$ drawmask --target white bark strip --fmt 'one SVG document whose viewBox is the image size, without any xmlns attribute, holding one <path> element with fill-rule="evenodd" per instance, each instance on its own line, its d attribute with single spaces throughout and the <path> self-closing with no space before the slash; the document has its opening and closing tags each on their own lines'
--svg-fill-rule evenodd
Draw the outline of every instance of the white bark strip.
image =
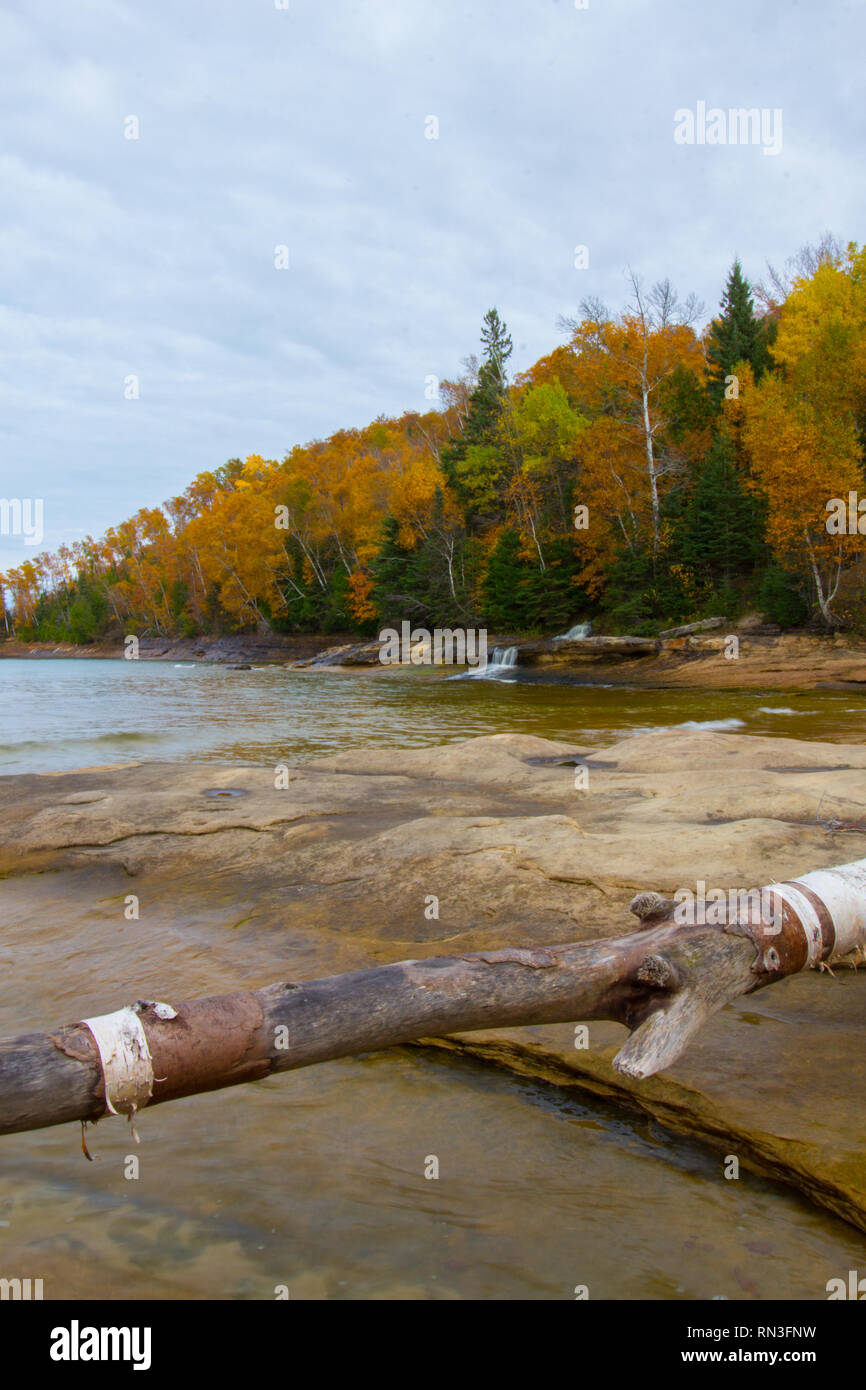
<svg viewBox="0 0 866 1390">
<path fill-rule="evenodd" d="M 81 1021 L 93 1035 L 99 1054 L 103 1077 L 106 1108 L 111 1113 L 132 1115 L 143 1108 L 152 1097 L 154 1073 L 147 1037 L 141 1019 L 133 1007 L 125 1007 L 113 1013 Z"/>
<path fill-rule="evenodd" d="M 866 943 L 866 859 L 832 869 L 814 871 L 795 881 L 809 887 L 826 906 L 835 928 L 835 944 L 830 959 L 837 959 Z"/>
<path fill-rule="evenodd" d="M 729 1003 L 801 970 L 862 953 L 866 944 L 866 860 L 813 873 L 764 891 L 777 895 L 780 915 L 772 922 L 737 896 L 726 921 L 712 916 L 713 903 L 696 922 L 685 925 L 675 918 L 677 903 L 654 892 L 641 892 L 630 905 L 642 928 L 618 937 L 405 961 L 316 980 L 279 982 L 256 990 L 168 1004 L 148 1001 L 48 1033 L 33 1033 L 0 1042 L 0 1135 L 121 1113 L 331 1060 L 458 1032 L 602 1019 L 623 1023 L 631 1033 L 612 1063 L 617 1070 L 640 1081 L 670 1066 L 685 1050 L 696 1033 Z"/>
</svg>

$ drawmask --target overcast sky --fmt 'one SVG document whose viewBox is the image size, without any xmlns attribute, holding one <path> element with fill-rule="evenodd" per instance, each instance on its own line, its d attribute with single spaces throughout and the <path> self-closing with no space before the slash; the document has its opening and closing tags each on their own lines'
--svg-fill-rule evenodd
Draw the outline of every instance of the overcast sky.
<svg viewBox="0 0 866 1390">
<path fill-rule="evenodd" d="M 278 458 L 291 446 L 385 414 L 425 408 L 425 377 L 458 375 L 462 358 L 477 348 L 481 315 L 495 303 L 513 333 L 517 371 L 563 340 L 555 321 L 589 294 L 621 308 L 629 264 L 650 282 L 665 275 L 715 309 L 735 252 L 752 280 L 828 229 L 844 240 L 866 241 L 862 75 L 866 21 L 861 1 L 702 4 L 681 0 L 513 0 L 287 0 L 74 0 L 5 0 L 0 20 L 0 190 L 0 497 L 45 498 L 43 546 L 0 535 L 0 568 L 107 527 L 182 490 L 196 473 L 252 452 Z M 676 144 L 674 112 L 697 104 L 782 110 L 782 150 L 765 155 L 761 145 Z M 588 246 L 589 268 L 574 268 L 576 245 Z M 274 265 L 278 246 L 288 246 L 288 270 Z"/>
</svg>

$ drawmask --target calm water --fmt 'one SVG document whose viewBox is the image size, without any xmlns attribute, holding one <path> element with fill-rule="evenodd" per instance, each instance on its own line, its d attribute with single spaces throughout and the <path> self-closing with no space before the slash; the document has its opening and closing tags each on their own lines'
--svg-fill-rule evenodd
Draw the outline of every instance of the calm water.
<svg viewBox="0 0 866 1390">
<path fill-rule="evenodd" d="M 279 1284 L 294 1298 L 570 1299 L 583 1283 L 593 1298 L 824 1298 L 827 1279 L 863 1265 L 864 1237 L 787 1190 L 744 1173 L 738 1183 L 723 1181 L 720 1156 L 615 1108 L 455 1057 L 404 1050 L 334 1063 L 143 1113 L 139 1149 L 120 1119 L 99 1125 L 88 1137 L 97 1162 L 84 1161 L 75 1125 L 0 1139 L 0 1277 L 42 1278 L 47 1298 L 272 1298 Z M 776 735 L 860 741 L 864 725 L 856 696 L 829 694 L 660 692 L 437 678 L 421 672 L 369 676 L 126 662 L 1 660 L 0 751 L 5 772 L 49 770 L 140 758 L 264 761 L 307 759 L 361 744 L 417 745 L 511 729 L 580 742 L 603 742 L 648 728 L 691 723 Z M 160 997 L 168 979 L 180 996 L 218 992 L 292 971 L 292 941 L 281 942 L 261 903 L 233 883 L 175 884 L 148 903 L 146 929 L 130 934 L 118 925 L 126 885 L 118 869 L 28 875 L 0 883 L 0 1027 L 10 1034 L 113 1008 L 125 997 Z M 429 1154 L 439 1157 L 439 1180 L 423 1176 Z M 131 1153 L 141 1161 L 138 1179 L 128 1177 Z"/>
<path fill-rule="evenodd" d="M 205 665 L 99 660 L 4 660 L 0 660 L 0 772 L 58 770 L 125 760 L 186 758 L 272 763 L 285 758 L 304 760 L 359 746 L 407 746 L 429 744 L 508 730 L 564 740 L 609 742 L 616 737 L 663 726 L 694 725 L 795 738 L 858 742 L 866 735 L 866 699 L 850 693 L 816 692 L 667 691 L 588 687 L 510 679 L 446 679 L 425 671 L 357 674 L 264 668 L 241 672 Z"/>
</svg>

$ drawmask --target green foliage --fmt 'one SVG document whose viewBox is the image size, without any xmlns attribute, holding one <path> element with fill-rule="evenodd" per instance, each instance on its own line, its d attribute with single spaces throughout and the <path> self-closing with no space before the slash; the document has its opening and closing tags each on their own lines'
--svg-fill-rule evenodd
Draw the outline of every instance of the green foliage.
<svg viewBox="0 0 866 1390">
<path fill-rule="evenodd" d="M 545 569 L 535 561 L 520 557 L 521 539 L 512 528 L 501 533 L 490 555 L 482 583 L 482 610 L 485 623 L 495 631 L 521 631 L 558 632 L 585 616 L 589 607 L 587 596 L 577 583 L 578 566 L 571 540 L 557 540 L 544 548 Z"/>
<path fill-rule="evenodd" d="M 501 497 L 501 481 L 507 469 L 507 462 L 497 444 L 493 443 L 467 444 L 455 459 L 454 472 L 455 487 L 470 516 L 476 517 L 495 515 L 499 509 Z"/>
<path fill-rule="evenodd" d="M 509 443 L 517 450 L 523 470 L 529 476 L 549 472 L 559 463 L 573 458 L 575 446 L 587 422 L 586 418 L 572 406 L 561 382 L 557 379 L 533 386 L 520 395 L 511 413 L 506 436 Z"/>
<path fill-rule="evenodd" d="M 747 362 L 765 393 L 785 369 L 785 319 L 771 360 L 774 323 L 756 317 L 748 283 L 735 260 L 707 340 L 708 381 L 698 341 L 687 327 L 666 325 L 641 340 L 635 324 L 590 327 L 509 385 L 510 335 L 496 308 L 487 311 L 481 329 L 481 358 L 467 402 L 465 383 L 447 383 L 445 411 L 376 422 L 291 452 L 283 462 L 235 458 L 200 478 L 163 513 L 146 509 L 98 542 L 87 541 L 59 563 L 18 571 L 13 611 L 20 635 L 47 641 L 94 642 L 123 631 L 122 623 L 170 635 L 223 634 L 264 619 L 278 632 L 366 633 L 404 621 L 439 628 L 484 623 L 495 632 L 558 632 L 588 617 L 602 630 L 648 634 L 705 616 L 734 616 L 757 600 L 770 619 L 787 628 L 807 620 L 809 580 L 769 562 L 766 504 L 756 490 L 755 449 L 747 442 L 748 406 L 721 408 L 726 377 Z M 797 330 L 822 365 L 829 356 L 841 380 L 851 358 L 852 392 L 863 396 L 863 345 L 844 315 L 836 327 L 820 296 Z M 839 614 L 854 630 L 865 630 L 866 566 L 851 573 L 839 595 Z M 650 499 L 644 429 L 651 429 L 660 486 Z M 595 533 L 576 536 L 573 504 L 588 501 Z M 291 526 L 273 542 L 271 502 L 289 513 Z M 633 372 L 649 374 L 644 411 L 634 407 Z M 780 439 L 784 414 L 767 433 Z M 823 324 L 819 346 L 814 348 L 815 322 Z M 771 523 L 785 513 L 774 505 Z"/>
<path fill-rule="evenodd" d="M 664 608 L 654 581 L 652 556 L 627 550 L 622 553 L 610 570 L 608 582 L 600 607 L 603 627 L 613 634 L 655 635 L 661 625 L 660 621 Z"/>
<path fill-rule="evenodd" d="M 707 358 L 710 365 L 708 388 L 714 406 L 719 407 L 724 397 L 726 375 L 732 374 L 737 363 L 746 362 L 752 366 L 757 381 L 770 363 L 768 324 L 756 317 L 749 284 L 743 275 L 739 262 L 735 260 L 729 275 L 721 304 L 721 314 L 711 325 L 707 345 Z"/>
<path fill-rule="evenodd" d="M 506 530 L 500 535 L 490 557 L 482 585 L 484 619 L 488 626 L 497 631 L 523 630 L 527 625 L 527 606 L 523 588 L 526 577 L 526 565 L 519 559 L 520 539 L 514 530 Z"/>
<path fill-rule="evenodd" d="M 441 452 L 441 461 L 444 474 L 470 518 L 486 512 L 496 496 L 490 482 L 500 475 L 505 466 L 497 452 L 498 430 L 506 399 L 507 387 L 506 364 L 512 350 L 511 338 L 495 307 L 485 314 L 482 330 L 483 359 L 478 371 L 476 383 L 470 398 L 468 415 L 461 436 Z"/>
<path fill-rule="evenodd" d="M 383 625 L 394 626 L 405 620 L 429 626 L 449 626 L 459 619 L 475 618 L 474 610 L 470 608 L 466 580 L 474 577 L 477 567 L 477 550 L 462 537 L 456 539 L 452 558 L 450 576 L 447 562 L 433 534 L 414 549 L 408 549 L 400 543 L 397 522 L 388 517 L 383 528 L 383 540 L 372 567 L 373 583 L 372 597 Z M 441 506 L 441 497 L 436 505 Z"/>
<path fill-rule="evenodd" d="M 803 595 L 801 581 L 796 577 L 773 561 L 766 571 L 760 589 L 759 600 L 760 606 L 766 618 L 784 628 L 791 628 L 801 625 L 808 616 L 809 606 Z"/>
<path fill-rule="evenodd" d="M 28 640 L 90 644 L 107 635 L 110 627 L 108 602 L 104 590 L 85 575 L 73 582 L 50 593 L 41 595 L 37 603 L 32 624 L 20 629 L 20 634 Z"/>
<path fill-rule="evenodd" d="M 327 634 L 348 632 L 356 628 L 362 630 L 351 614 L 348 575 L 344 567 L 338 567 L 328 576 L 324 585 L 308 577 L 305 568 L 303 551 L 294 540 L 286 542 L 286 561 L 280 588 L 286 606 L 285 611 L 275 612 L 264 601 L 260 606 L 272 629 L 280 633 L 303 632 Z"/>
<path fill-rule="evenodd" d="M 660 401 L 667 420 L 666 438 L 678 446 L 689 432 L 699 432 L 710 427 L 715 413 L 715 405 L 708 395 L 707 391 L 695 374 L 678 364 L 660 388 Z"/>
<path fill-rule="evenodd" d="M 737 469 L 733 448 L 726 436 L 717 436 L 697 475 L 678 527 L 675 547 L 680 561 L 694 576 L 703 590 L 730 589 L 735 580 L 749 574 L 762 557 L 764 546 L 764 520 L 762 507 L 754 494 L 746 489 Z"/>
<path fill-rule="evenodd" d="M 491 378 L 495 383 L 501 395 L 506 389 L 506 363 L 512 352 L 512 340 L 495 307 L 485 313 L 481 334 L 481 338 L 483 346 L 484 366 L 488 368 Z"/>
<path fill-rule="evenodd" d="M 410 621 L 413 612 L 426 611 L 426 602 L 421 596 L 423 588 L 420 572 L 418 552 L 401 545 L 399 538 L 399 526 L 394 517 L 387 517 L 384 523 L 381 545 L 372 566 L 373 586 L 371 595 L 384 625 L 395 625 L 407 617 Z"/>
</svg>

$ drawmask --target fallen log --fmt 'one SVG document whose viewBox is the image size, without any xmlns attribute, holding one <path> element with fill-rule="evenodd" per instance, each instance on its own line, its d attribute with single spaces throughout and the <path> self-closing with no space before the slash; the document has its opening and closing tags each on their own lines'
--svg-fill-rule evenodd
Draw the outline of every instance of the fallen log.
<svg viewBox="0 0 866 1390">
<path fill-rule="evenodd" d="M 112 1014 L 0 1042 L 0 1135 L 76 1121 L 93 1123 L 108 1113 L 134 1115 L 143 1107 L 343 1057 L 451 1033 L 514 1026 L 607 1019 L 623 1023 L 631 1031 L 613 1066 L 635 1079 L 646 1078 L 672 1064 L 700 1028 L 727 1003 L 806 968 L 824 968 L 838 959 L 854 964 L 866 944 L 866 859 L 751 892 L 709 894 L 696 910 L 688 895 L 639 894 L 630 905 L 642 926 L 621 937 L 574 944 L 513 948 L 396 963 L 306 982 L 281 982 L 255 990 L 181 1002 L 139 1001 Z"/>
</svg>

